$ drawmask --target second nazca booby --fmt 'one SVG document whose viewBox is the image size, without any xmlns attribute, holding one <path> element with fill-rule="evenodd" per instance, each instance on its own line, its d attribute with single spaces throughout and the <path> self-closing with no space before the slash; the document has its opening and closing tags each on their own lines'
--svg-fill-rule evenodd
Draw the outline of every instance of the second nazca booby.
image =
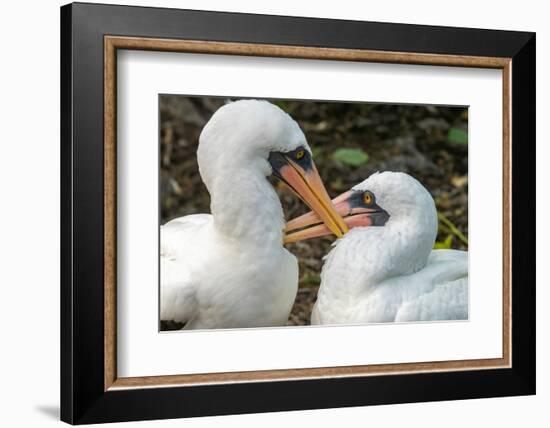
<svg viewBox="0 0 550 428">
<path fill-rule="evenodd" d="M 447 320 L 462 320 L 468 318 L 468 252 L 455 250 L 433 250 L 438 224 L 437 213 L 433 199 L 429 193 L 416 179 L 404 173 L 392 172 L 376 173 L 332 201 L 351 230 L 342 238 L 337 240 L 325 260 L 322 270 L 318 297 L 312 312 L 311 324 L 347 324 Z M 315 213 L 308 213 L 287 223 L 287 241 L 292 242 L 330 234 L 330 230 L 325 227 Z"/>
</svg>

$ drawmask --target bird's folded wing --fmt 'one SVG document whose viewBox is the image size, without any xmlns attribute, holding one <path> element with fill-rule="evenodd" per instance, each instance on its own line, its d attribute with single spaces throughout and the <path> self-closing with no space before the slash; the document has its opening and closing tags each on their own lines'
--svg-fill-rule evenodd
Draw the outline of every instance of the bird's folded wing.
<svg viewBox="0 0 550 428">
<path fill-rule="evenodd" d="M 173 219 L 161 227 L 160 235 L 160 256 L 168 258 L 176 258 L 179 253 L 184 253 L 188 251 L 195 238 L 202 228 L 212 222 L 212 216 L 208 214 L 196 214 Z"/>
<path fill-rule="evenodd" d="M 189 265 L 197 251 L 195 244 L 202 228 L 212 222 L 212 215 L 198 214 L 177 218 L 161 227 L 160 246 L 160 280 L 161 284 L 160 297 L 160 305 L 161 321 L 175 321 L 179 323 L 186 323 L 191 320 L 197 310 L 196 289 L 189 269 Z"/>
<path fill-rule="evenodd" d="M 425 269 L 410 277 L 416 277 L 414 282 L 421 284 L 430 284 L 429 287 L 424 286 L 422 291 L 415 296 L 411 295 L 409 299 L 404 299 L 397 312 L 395 322 L 416 321 L 453 320 L 468 319 L 468 253 L 463 251 L 445 250 L 432 251 Z"/>
</svg>

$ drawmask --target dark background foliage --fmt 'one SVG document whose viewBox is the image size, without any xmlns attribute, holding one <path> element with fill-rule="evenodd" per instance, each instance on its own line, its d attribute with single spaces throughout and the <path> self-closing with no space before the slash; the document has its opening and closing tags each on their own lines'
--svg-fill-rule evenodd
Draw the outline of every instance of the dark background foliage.
<svg viewBox="0 0 550 428">
<path fill-rule="evenodd" d="M 332 198 L 378 171 L 401 171 L 413 175 L 430 191 L 436 203 L 440 220 L 436 248 L 467 249 L 468 221 L 468 144 L 467 134 L 468 108 L 457 107 L 270 100 L 288 113 L 299 123 L 313 151 L 314 160 Z M 210 198 L 198 172 L 196 150 L 202 128 L 217 109 L 230 100 L 221 98 L 162 95 L 160 99 L 161 181 L 161 225 L 175 217 L 196 213 L 209 213 Z M 300 265 L 300 281 L 298 295 L 288 325 L 307 325 L 320 281 L 322 258 L 328 251 L 333 238 L 321 238 L 288 245 L 288 249 L 298 257 Z M 306 207 L 280 183 L 272 180 L 280 196 L 287 220 L 307 211 Z"/>
</svg>

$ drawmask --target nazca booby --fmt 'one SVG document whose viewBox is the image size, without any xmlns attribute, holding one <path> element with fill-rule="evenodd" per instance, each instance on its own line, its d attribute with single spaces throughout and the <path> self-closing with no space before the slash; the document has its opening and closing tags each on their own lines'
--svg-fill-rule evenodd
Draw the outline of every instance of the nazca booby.
<svg viewBox="0 0 550 428">
<path fill-rule="evenodd" d="M 414 178 L 404 173 L 392 172 L 376 173 L 332 201 L 351 229 L 343 238 L 337 240 L 326 257 L 322 268 L 320 289 L 311 317 L 312 324 L 346 324 L 446 320 L 460 320 L 468 318 L 468 252 L 455 250 L 432 250 L 437 233 L 438 221 L 434 201 L 428 191 Z M 308 213 L 287 223 L 285 241 L 292 242 L 330 234 L 315 213 Z"/>
<path fill-rule="evenodd" d="M 280 200 L 266 177 L 273 174 L 284 182 L 314 210 L 334 234 L 341 237 L 348 229 L 342 219 L 336 212 L 315 167 L 306 138 L 296 122 L 279 108 L 269 102 L 256 100 L 242 100 L 227 104 L 218 109 L 203 129 L 199 139 L 197 154 L 200 175 L 211 196 L 211 214 L 190 215 L 174 219 L 161 227 L 160 244 L 160 319 L 185 323 L 184 329 L 229 328 L 277 326 L 286 324 L 297 292 L 298 266 L 296 258 L 283 247 L 285 221 Z"/>
</svg>

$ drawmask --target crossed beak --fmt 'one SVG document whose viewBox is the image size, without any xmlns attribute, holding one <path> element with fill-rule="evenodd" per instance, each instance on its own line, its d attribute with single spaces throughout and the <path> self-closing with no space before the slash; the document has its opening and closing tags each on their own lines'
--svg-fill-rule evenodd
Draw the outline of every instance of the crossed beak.
<svg viewBox="0 0 550 428">
<path fill-rule="evenodd" d="M 374 205 L 368 208 L 359 206 L 354 202 L 354 191 L 352 190 L 344 193 L 332 200 L 334 206 L 339 215 L 343 217 L 344 221 L 349 229 L 356 227 L 383 226 L 389 218 L 389 214 L 384 210 L 378 206 Z M 315 212 L 310 212 L 287 222 L 285 233 L 284 243 L 290 243 L 323 236 L 330 235 L 331 231 L 323 224 Z"/>
<path fill-rule="evenodd" d="M 280 152 L 272 152 L 268 158 L 273 170 L 273 174 L 287 185 L 295 193 L 304 201 L 315 214 L 318 222 L 323 223 L 327 230 L 338 237 L 342 237 L 349 230 L 348 227 L 333 205 L 322 181 L 315 165 L 310 158 L 305 162 L 296 162 L 288 156 Z M 283 242 L 287 243 L 286 238 Z"/>
</svg>

